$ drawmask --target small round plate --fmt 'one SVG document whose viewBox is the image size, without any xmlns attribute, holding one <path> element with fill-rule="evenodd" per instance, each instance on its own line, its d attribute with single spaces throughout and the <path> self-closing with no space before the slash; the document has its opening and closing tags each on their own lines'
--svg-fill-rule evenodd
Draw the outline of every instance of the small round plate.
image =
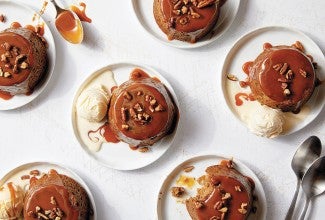
<svg viewBox="0 0 325 220">
<path fill-rule="evenodd" d="M 126 63 L 118 63 L 109 65 L 91 74 L 81 85 L 77 91 L 74 98 L 72 110 L 72 123 L 75 136 L 82 147 L 89 155 L 106 166 L 118 170 L 132 170 L 144 167 L 152 163 L 161 157 L 168 149 L 172 144 L 177 130 L 177 126 L 172 134 L 168 135 L 153 145 L 148 152 L 142 153 L 136 150 L 131 150 L 128 144 L 123 142 L 115 143 L 103 143 L 100 150 L 98 151 L 91 150 L 91 147 L 86 140 L 82 138 L 78 126 L 78 119 L 76 111 L 76 102 L 82 91 L 93 81 L 97 79 L 103 79 L 101 77 L 108 72 L 112 72 L 117 85 L 121 84 L 129 79 L 129 76 L 133 69 L 138 68 L 143 70 L 152 77 L 156 77 L 166 86 L 172 97 L 176 105 L 179 106 L 175 92 L 167 80 L 155 70 L 146 66 L 133 63 Z"/>
<path fill-rule="evenodd" d="M 22 189 L 28 190 L 29 184 L 29 180 L 22 180 L 21 177 L 25 175 L 29 175 L 31 170 L 36 170 L 40 171 L 41 174 L 48 173 L 50 169 L 52 169 L 56 170 L 59 174 L 63 174 L 74 179 L 76 181 L 84 188 L 88 195 L 90 200 L 92 211 L 93 209 L 93 214 L 90 220 L 97 220 L 97 214 L 95 202 L 94 198 L 90 190 L 86 184 L 76 173 L 69 169 L 68 169 L 61 165 L 53 163 L 45 162 L 32 162 L 34 163 L 30 163 L 24 164 L 12 170 L 3 177 L 0 180 L 0 187 L 9 182 L 12 182 L 17 185 L 21 186 Z"/>
<path fill-rule="evenodd" d="M 225 59 L 222 71 L 221 87 L 223 91 L 224 97 L 228 106 L 231 111 L 241 122 L 247 126 L 243 118 L 243 113 L 248 111 L 260 103 L 256 101 L 245 101 L 242 106 L 236 106 L 234 96 L 239 92 L 245 92 L 250 93 L 250 88 L 241 88 L 238 82 L 232 81 L 226 78 L 228 73 L 235 75 L 241 80 L 245 79 L 247 75 L 243 72 L 242 67 L 243 64 L 248 61 L 253 61 L 262 52 L 263 44 L 267 42 L 273 45 L 291 45 L 297 41 L 300 41 L 303 45 L 307 54 L 310 54 L 318 65 L 316 73 L 320 80 L 325 80 L 325 61 L 323 53 L 317 45 L 310 38 L 300 31 L 290 28 L 278 26 L 272 26 L 270 27 L 264 27 L 253 31 L 245 35 L 238 40 L 230 50 Z M 324 99 L 325 90 L 324 85 L 319 85 L 315 90 L 311 98 L 303 107 L 299 114 L 294 114 L 290 112 L 283 113 L 287 123 L 284 126 L 284 130 L 281 135 L 286 135 L 291 134 L 305 127 L 315 119 L 321 111 L 325 103 L 325 97 Z"/>
<path fill-rule="evenodd" d="M 132 0 L 133 9 L 138 20 L 141 25 L 150 35 L 164 44 L 178 48 L 194 48 L 201 47 L 215 41 L 223 34 L 226 32 L 233 22 L 237 14 L 240 4 L 240 0 L 227 0 L 221 8 L 221 12 L 218 20 L 213 30 L 202 39 L 195 43 L 190 43 L 176 40 L 168 41 L 167 37 L 159 27 L 156 22 L 153 13 L 153 0 L 148 2 L 149 1 L 137 0 Z"/>
<path fill-rule="evenodd" d="M 45 22 L 40 16 L 40 22 L 44 23 L 44 38 L 46 39 L 48 46 L 47 54 L 48 58 L 48 66 L 47 71 L 44 76 L 36 87 L 31 95 L 16 95 L 9 100 L 0 99 L 0 110 L 9 110 L 17 108 L 25 105 L 32 101 L 41 94 L 49 82 L 54 70 L 55 61 L 56 57 L 56 50 L 54 40 L 51 31 Z M 0 1 L 1 12 L 4 13 L 6 19 L 5 23 L 0 23 L 0 31 L 10 27 L 11 22 L 19 22 L 24 26 L 28 24 L 32 24 L 32 18 L 36 12 L 21 3 L 16 3 L 13 1 Z"/>
<path fill-rule="evenodd" d="M 204 175 L 205 173 L 205 169 L 209 166 L 219 164 L 223 160 L 228 158 L 216 155 L 203 155 L 201 156 L 197 156 L 186 160 L 180 164 L 175 168 L 168 175 L 165 179 L 161 187 L 158 195 L 157 210 L 158 220 L 171 220 L 175 219 L 182 220 L 186 220 L 191 219 L 187 211 L 186 206 L 184 203 L 184 199 L 179 201 L 178 198 L 173 197 L 171 193 L 171 187 L 176 186 L 176 180 L 182 175 L 193 177 L 196 179 Z M 252 170 L 251 170 L 245 165 L 238 160 L 234 159 L 234 163 L 237 170 L 243 174 L 253 179 L 255 183 L 254 195 L 259 199 L 253 203 L 257 208 L 257 213 L 251 213 L 248 220 L 266 220 L 267 205 L 265 195 L 262 184 Z M 196 196 L 196 188 L 200 186 L 197 184 L 191 189 L 187 191 L 188 196 Z M 190 166 L 194 166 L 194 169 L 190 172 L 185 172 L 183 169 Z"/>
</svg>

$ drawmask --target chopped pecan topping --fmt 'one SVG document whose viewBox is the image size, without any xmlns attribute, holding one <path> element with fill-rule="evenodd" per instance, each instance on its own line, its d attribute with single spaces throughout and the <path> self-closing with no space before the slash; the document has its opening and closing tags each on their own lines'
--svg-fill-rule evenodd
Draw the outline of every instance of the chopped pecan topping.
<svg viewBox="0 0 325 220">
<path fill-rule="evenodd" d="M 143 95 L 143 92 L 142 91 L 138 91 L 137 94 L 137 96 L 139 96 Z"/>
<path fill-rule="evenodd" d="M 181 9 L 182 14 L 186 14 L 188 12 L 188 8 L 185 6 L 184 5 Z"/>
<path fill-rule="evenodd" d="M 238 79 L 235 75 L 228 73 L 227 75 L 227 79 L 231 80 L 232 81 L 238 81 Z"/>
<path fill-rule="evenodd" d="M 235 191 L 240 192 L 242 191 L 240 186 L 238 185 L 239 186 L 235 186 Z"/>
<path fill-rule="evenodd" d="M 224 204 L 222 201 L 220 201 L 216 202 L 216 204 L 214 206 L 215 211 L 216 210 L 221 210 L 219 209 L 223 208 Z"/>
<path fill-rule="evenodd" d="M 305 50 L 301 42 L 300 41 L 296 41 L 292 46 L 301 51 L 302 52 L 306 51 Z"/>
<path fill-rule="evenodd" d="M 203 8 L 211 5 L 216 3 L 216 0 L 202 0 L 198 3 L 197 7 L 199 8 Z"/>
<path fill-rule="evenodd" d="M 27 55 L 25 54 L 21 54 L 17 56 L 15 62 L 15 64 L 19 63 L 23 61 L 27 58 Z"/>
<path fill-rule="evenodd" d="M 184 169 L 185 173 L 186 171 L 187 173 L 192 171 L 195 167 L 193 166 L 187 166 L 189 167 L 185 167 Z"/>
<path fill-rule="evenodd" d="M 142 147 L 138 148 L 138 151 L 142 153 L 144 153 L 149 151 L 149 148 L 147 147 Z"/>
<path fill-rule="evenodd" d="M 280 71 L 283 65 L 283 64 L 280 63 L 273 66 L 274 71 L 275 70 L 278 71 Z"/>
<path fill-rule="evenodd" d="M 305 78 L 307 77 L 307 72 L 305 70 L 301 69 L 299 69 L 299 73 Z"/>
<path fill-rule="evenodd" d="M 194 18 L 200 18 L 200 14 L 199 14 L 196 12 L 194 10 L 191 6 L 190 8 L 190 13 L 193 19 Z"/>
<path fill-rule="evenodd" d="M 284 93 L 285 96 L 289 96 L 291 93 L 292 92 L 288 89 L 284 89 L 283 93 Z"/>
<path fill-rule="evenodd" d="M 130 93 L 126 91 L 123 93 L 123 97 L 128 100 L 130 100 L 128 101 L 132 100 L 132 97 Z"/>
<path fill-rule="evenodd" d="M 155 111 L 160 112 L 164 111 L 165 110 L 161 104 L 159 104 L 155 107 Z"/>
<path fill-rule="evenodd" d="M 140 103 L 136 103 L 133 108 L 138 112 L 142 112 L 144 110 L 141 104 Z"/>
<path fill-rule="evenodd" d="M 155 112 L 155 110 L 153 106 L 149 106 L 149 109 L 151 112 Z"/>
<path fill-rule="evenodd" d="M 284 63 L 280 70 L 280 74 L 282 75 L 287 71 L 288 65 L 287 63 Z"/>
<path fill-rule="evenodd" d="M 176 15 L 180 15 L 181 14 L 181 10 L 173 10 L 173 13 Z"/>
<path fill-rule="evenodd" d="M 222 196 L 222 200 L 226 200 L 231 199 L 231 194 L 229 193 L 227 193 Z"/>
<path fill-rule="evenodd" d="M 33 176 L 39 176 L 40 175 L 40 171 L 38 170 L 31 170 L 29 174 Z"/>
<path fill-rule="evenodd" d="M 174 8 L 175 10 L 180 9 L 182 5 L 182 1 L 179 0 L 174 6 Z"/>
<path fill-rule="evenodd" d="M 288 86 L 288 84 L 286 83 L 281 83 L 281 87 L 283 90 L 287 88 Z"/>
<path fill-rule="evenodd" d="M 126 122 L 127 120 L 127 108 L 122 107 L 121 109 L 121 113 L 122 121 Z"/>
<path fill-rule="evenodd" d="M 0 22 L 4 23 L 5 21 L 5 16 L 2 14 L 0 14 Z"/>
<path fill-rule="evenodd" d="M 227 207 L 224 207 L 220 209 L 217 211 L 224 213 L 225 213 L 229 210 L 228 209 Z"/>
<path fill-rule="evenodd" d="M 2 75 L 6 78 L 10 78 L 12 75 L 8 72 L 4 72 L 4 75 Z"/>
<path fill-rule="evenodd" d="M 247 212 L 247 205 L 249 204 L 245 203 L 242 203 L 240 208 L 238 210 L 240 213 L 245 215 Z"/>
<path fill-rule="evenodd" d="M 52 205 L 56 205 L 57 204 L 55 198 L 52 196 L 51 195 L 50 202 Z"/>
<path fill-rule="evenodd" d="M 290 80 L 293 79 L 294 74 L 293 74 L 292 70 L 288 70 L 288 72 L 286 74 L 286 79 Z"/>
<path fill-rule="evenodd" d="M 181 197 L 185 192 L 185 191 L 184 187 L 172 187 L 171 190 L 172 196 L 177 197 Z"/>
<path fill-rule="evenodd" d="M 136 118 L 136 113 L 134 109 L 132 107 L 129 111 L 130 115 L 132 118 Z"/>
<path fill-rule="evenodd" d="M 179 21 L 181 25 L 186 25 L 189 21 L 190 20 L 186 17 L 184 17 L 179 20 Z"/>
<path fill-rule="evenodd" d="M 125 124 L 122 124 L 122 129 L 125 130 L 129 130 L 129 125 Z"/>
<path fill-rule="evenodd" d="M 157 101 L 156 99 L 152 99 L 150 102 L 151 107 L 152 106 L 156 105 Z"/>
</svg>

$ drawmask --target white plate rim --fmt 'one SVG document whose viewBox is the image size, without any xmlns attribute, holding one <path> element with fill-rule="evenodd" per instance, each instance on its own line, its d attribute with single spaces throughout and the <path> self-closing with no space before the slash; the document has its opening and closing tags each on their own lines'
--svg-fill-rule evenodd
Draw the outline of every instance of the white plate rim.
<svg viewBox="0 0 325 220">
<path fill-rule="evenodd" d="M 53 75 L 56 62 L 56 50 L 54 38 L 47 22 L 40 15 L 40 21 L 44 23 L 44 27 L 45 31 L 44 37 L 48 45 L 47 53 L 48 61 L 48 65 L 47 69 L 46 74 L 41 80 L 38 85 L 36 85 L 35 89 L 32 94 L 28 96 L 23 94 L 15 96 L 9 100 L 4 100 L 0 99 L 0 102 L 4 102 L 5 104 L 0 106 L 0 111 L 13 110 L 24 106 L 36 99 L 40 94 L 44 91 Z M 30 11 L 32 17 L 34 13 L 39 14 L 31 8 L 23 3 L 9 0 L 0 0 L 0 4 L 11 4 L 16 7 L 20 7 L 25 10 L 29 13 Z M 11 104 L 11 100 L 12 100 L 16 98 L 22 99 Z M 5 105 L 7 102 L 10 105 Z"/>
<path fill-rule="evenodd" d="M 92 193 L 88 186 L 80 176 L 75 172 L 69 168 L 66 168 L 63 164 L 51 162 L 39 161 L 38 162 L 34 162 L 26 163 L 19 165 L 5 174 L 0 180 L 0 186 L 1 186 L 7 182 L 10 178 L 14 174 L 32 167 L 34 168 L 38 166 L 49 166 L 48 170 L 58 168 L 70 174 L 72 178 L 78 182 L 84 188 L 88 195 L 93 211 L 93 217 L 90 219 L 97 220 L 97 212 L 96 205 L 93 194 Z"/>
<path fill-rule="evenodd" d="M 208 152 L 205 154 L 203 154 L 195 156 L 190 156 L 185 159 L 181 162 L 176 165 L 174 165 L 170 172 L 162 178 L 164 178 L 164 179 L 159 189 L 157 197 L 156 215 L 156 219 L 159 220 L 163 220 L 161 216 L 160 209 L 160 204 L 162 200 L 162 192 L 167 190 L 164 190 L 165 185 L 168 185 L 169 179 L 173 178 L 174 176 L 172 175 L 176 175 L 180 172 L 177 171 L 185 167 L 186 164 L 193 163 L 193 162 L 211 158 L 213 159 L 215 158 L 220 161 L 223 159 L 227 159 L 232 158 L 234 162 L 238 167 L 240 170 L 244 169 L 245 171 L 243 174 L 248 176 L 254 180 L 255 186 L 255 190 L 257 187 L 261 194 L 259 195 L 258 200 L 260 204 L 263 209 L 262 215 L 262 219 L 260 220 L 266 220 L 267 212 L 267 202 L 265 192 L 262 184 L 259 179 L 253 171 L 241 161 L 235 158 L 221 154 L 211 153 L 213 152 Z"/>
<path fill-rule="evenodd" d="M 273 29 L 277 29 L 289 31 L 296 33 L 307 39 L 316 49 L 317 47 L 317 53 L 322 54 L 322 58 L 324 55 L 319 47 L 311 38 L 301 31 L 297 29 L 291 27 L 283 26 L 279 26 L 273 25 L 275 26 L 269 26 L 259 27 L 250 31 L 249 31 L 241 36 L 233 43 L 231 47 L 228 51 L 223 61 L 223 65 L 221 71 L 221 80 L 220 87 L 222 91 L 220 92 L 223 94 L 223 98 L 227 111 L 231 113 L 231 115 L 245 127 L 248 129 L 246 124 L 238 117 L 236 112 L 234 112 L 230 106 L 229 101 L 226 96 L 225 88 L 226 80 L 225 70 L 227 65 L 225 64 L 233 52 L 241 43 L 242 41 L 246 41 L 247 38 L 250 38 L 250 36 L 258 34 L 260 32 L 268 31 Z M 323 97 L 322 103 L 318 103 L 319 108 L 312 118 L 306 123 L 298 128 L 292 129 L 288 132 L 280 135 L 279 137 L 287 136 L 297 132 L 303 129 L 315 120 L 321 112 L 325 105 L 325 100 Z M 320 86 L 316 92 L 317 94 L 323 91 L 325 89 Z M 305 121 L 309 116 L 307 116 L 301 123 Z"/>
<path fill-rule="evenodd" d="M 179 102 L 175 92 L 171 84 L 167 81 L 165 77 L 161 75 L 158 71 L 148 65 L 139 62 L 131 61 L 121 61 L 119 62 L 115 62 L 107 65 L 96 70 L 95 70 L 84 78 L 75 93 L 72 103 L 71 119 L 74 136 L 78 143 L 87 154 L 89 156 L 93 159 L 106 167 L 117 170 L 124 171 L 128 171 L 140 169 L 149 165 L 153 163 L 163 156 L 173 144 L 178 131 L 179 123 L 181 117 L 178 113 L 178 121 L 173 133 L 169 135 L 171 139 L 168 145 L 160 155 L 154 160 L 144 165 L 133 167 L 123 168 L 115 166 L 111 166 L 103 161 L 96 159 L 93 154 L 97 152 L 92 152 L 83 142 L 80 138 L 78 132 L 76 125 L 76 111 L 75 104 L 77 100 L 79 95 L 83 89 L 91 80 L 99 75 L 104 71 L 113 69 L 119 66 L 132 66 L 146 69 L 150 71 L 149 76 L 151 72 L 160 79 L 163 84 L 167 87 L 172 97 L 175 104 L 179 110 Z"/>
<path fill-rule="evenodd" d="M 236 8 L 234 12 L 232 12 L 232 16 L 228 24 L 219 34 L 213 35 L 214 36 L 202 41 L 202 39 L 195 43 L 191 43 L 174 40 L 170 41 L 169 41 L 166 36 L 166 40 L 163 40 L 157 37 L 156 34 L 151 33 L 148 29 L 148 27 L 143 24 L 140 20 L 139 16 L 136 9 L 136 1 L 140 1 L 138 0 L 131 0 L 132 8 L 134 10 L 132 10 L 134 14 L 137 19 L 136 19 L 144 31 L 149 34 L 152 38 L 161 43 L 165 45 L 181 49 L 192 49 L 201 47 L 205 46 L 214 42 L 226 33 L 228 30 L 232 25 L 234 21 L 237 16 L 240 6 L 241 2 L 241 0 L 235 0 L 237 5 L 236 4 Z M 216 27 L 219 25 L 218 20 L 215 26 Z M 173 41 L 178 43 L 179 44 L 172 43 Z M 208 33 L 203 39 L 209 35 Z M 229 1 L 231 0 L 226 0 Z"/>
</svg>

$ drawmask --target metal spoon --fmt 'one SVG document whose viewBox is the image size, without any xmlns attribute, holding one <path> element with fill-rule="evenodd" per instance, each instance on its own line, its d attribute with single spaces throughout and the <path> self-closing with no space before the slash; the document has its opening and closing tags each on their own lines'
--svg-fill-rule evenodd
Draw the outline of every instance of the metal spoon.
<svg viewBox="0 0 325 220">
<path fill-rule="evenodd" d="M 57 13 L 56 18 L 55 24 L 57 29 L 63 38 L 70 42 L 71 43 L 78 44 L 82 42 L 83 38 L 83 28 L 80 20 L 76 13 L 72 12 L 74 11 L 64 9 L 58 6 L 55 0 L 50 0 L 53 4 L 55 7 Z"/>
<path fill-rule="evenodd" d="M 304 220 L 311 198 L 318 195 L 322 194 L 325 190 L 325 156 L 323 156 L 315 161 L 312 165 L 307 171 L 303 178 L 302 182 L 302 186 L 304 193 L 305 191 L 306 198 L 306 202 L 302 213 L 300 217 L 300 220 Z"/>
<path fill-rule="evenodd" d="M 301 181 L 304 175 L 311 164 L 320 156 L 321 152 L 321 148 L 322 148 L 320 139 L 315 136 L 311 136 L 305 140 L 299 147 L 295 153 L 292 160 L 291 166 L 297 177 L 297 183 L 295 193 L 293 198 L 289 209 L 286 216 L 285 220 L 289 220 L 293 218 L 292 217 L 296 202 L 298 194 L 300 189 Z"/>
</svg>

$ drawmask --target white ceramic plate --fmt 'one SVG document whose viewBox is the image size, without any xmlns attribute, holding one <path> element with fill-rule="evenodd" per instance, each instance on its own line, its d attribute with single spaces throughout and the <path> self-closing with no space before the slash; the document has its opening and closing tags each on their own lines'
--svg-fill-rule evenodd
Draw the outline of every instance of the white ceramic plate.
<svg viewBox="0 0 325 220">
<path fill-rule="evenodd" d="M 197 156 L 190 159 L 186 160 L 180 164 L 175 168 L 169 174 L 164 181 L 162 185 L 158 195 L 157 210 L 158 220 L 171 220 L 175 219 L 180 220 L 186 220 L 191 219 L 187 211 L 185 204 L 176 198 L 172 196 L 171 191 L 171 187 L 176 186 L 176 180 L 182 175 L 198 178 L 205 174 L 205 169 L 209 166 L 219 164 L 220 161 L 227 158 L 222 156 L 214 155 L 203 155 L 201 156 Z M 259 199 L 253 203 L 257 208 L 257 213 L 251 213 L 248 219 L 251 220 L 265 220 L 266 216 L 267 208 L 265 194 L 261 183 L 256 175 L 246 166 L 238 160 L 234 159 L 235 167 L 239 171 L 244 175 L 251 177 L 255 183 L 255 189 L 254 194 Z M 196 189 L 198 184 L 191 189 L 186 191 L 190 197 L 196 195 Z M 194 166 L 195 168 L 190 172 L 186 173 L 183 169 L 189 166 Z"/>
<path fill-rule="evenodd" d="M 132 170 L 144 167 L 152 163 L 161 157 L 167 150 L 171 146 L 177 130 L 177 126 L 173 133 L 165 137 L 150 147 L 149 152 L 142 153 L 136 150 L 131 150 L 128 144 L 123 142 L 115 143 L 103 143 L 101 148 L 99 151 L 95 152 L 90 149 L 89 145 L 87 146 L 86 142 L 82 140 L 78 128 L 78 123 L 76 111 L 76 103 L 79 96 L 85 87 L 96 78 L 101 76 L 104 72 L 111 71 L 114 73 L 114 77 L 118 85 L 128 80 L 129 76 L 133 69 L 140 68 L 153 77 L 157 77 L 168 89 L 171 94 L 176 105 L 179 106 L 177 98 L 173 89 L 166 79 L 153 69 L 149 67 L 132 63 L 118 63 L 109 65 L 91 74 L 81 85 L 75 95 L 72 110 L 72 123 L 75 135 L 82 148 L 92 157 L 106 166 L 118 170 Z"/>
<path fill-rule="evenodd" d="M 93 214 L 91 218 L 89 219 L 93 220 L 97 220 L 97 214 L 95 202 L 94 198 L 90 190 L 86 184 L 76 173 L 71 170 L 66 168 L 61 165 L 47 162 L 32 162 L 34 163 L 30 163 L 24 164 L 12 170 L 3 177 L 0 180 L 0 187 L 5 184 L 9 182 L 13 182 L 13 183 L 22 187 L 22 188 L 27 190 L 29 186 L 29 180 L 21 180 L 21 176 L 25 175 L 29 175 L 29 172 L 33 170 L 37 170 L 41 173 L 48 173 L 50 169 L 55 169 L 58 173 L 66 175 L 72 178 L 76 181 L 84 188 L 88 195 L 90 200 L 92 211 L 93 209 Z"/>
<path fill-rule="evenodd" d="M 214 28 L 211 32 L 213 34 L 207 34 L 207 36 L 197 42 L 193 44 L 186 42 L 176 40 L 170 41 L 167 38 L 167 37 L 159 27 L 156 22 L 153 13 L 153 0 L 149 1 L 137 0 L 132 0 L 133 9 L 138 20 L 143 28 L 153 37 L 163 43 L 173 47 L 182 48 L 195 48 L 203 46 L 215 41 L 224 33 L 226 32 L 233 22 L 237 14 L 240 4 L 240 0 L 227 0 L 221 8 L 221 13 L 217 23 Z"/>
<path fill-rule="evenodd" d="M 49 28 L 45 22 L 41 17 L 39 22 L 44 22 L 44 37 L 48 43 L 48 47 L 47 54 L 49 62 L 48 63 L 48 68 L 46 73 L 44 77 L 41 81 L 36 87 L 34 91 L 31 95 L 17 95 L 10 99 L 11 100 L 6 100 L 0 99 L 0 110 L 9 110 L 17 108 L 27 104 L 35 99 L 44 90 L 50 79 L 52 74 L 53 74 L 56 56 L 56 52 L 54 40 L 51 32 Z M 13 1 L 0 1 L 0 11 L 4 14 L 6 19 L 5 23 L 0 23 L 0 29 L 1 31 L 7 28 L 9 28 L 12 22 L 19 22 L 23 26 L 29 24 L 33 24 L 32 19 L 36 12 L 24 5 L 20 3 L 16 3 Z"/>
<path fill-rule="evenodd" d="M 320 80 L 325 80 L 325 61 L 323 53 L 320 49 L 310 38 L 300 31 L 290 28 L 284 27 L 272 26 L 270 27 L 266 27 L 255 30 L 245 35 L 238 40 L 231 49 L 225 59 L 222 71 L 222 88 L 224 97 L 229 108 L 232 112 L 241 122 L 245 123 L 241 116 L 242 107 L 245 105 L 247 107 L 259 104 L 257 101 L 251 102 L 253 101 L 244 102 L 243 106 L 236 106 L 234 95 L 235 94 L 241 91 L 250 92 L 249 87 L 244 89 L 240 87 L 238 82 L 234 82 L 227 79 L 226 75 L 230 73 L 237 76 L 240 80 L 244 80 L 246 76 L 242 69 L 243 64 L 248 61 L 253 61 L 263 50 L 263 44 L 267 42 L 271 43 L 273 45 L 290 45 L 299 40 L 303 45 L 307 54 L 313 55 L 314 61 L 318 63 L 317 75 Z M 285 116 L 288 120 L 285 130 L 281 135 L 287 135 L 295 132 L 303 128 L 314 120 L 321 111 L 325 103 L 325 97 L 324 99 L 325 90 L 324 85 L 316 87 L 316 88 L 311 98 L 303 107 L 299 114 L 285 113 Z"/>
</svg>

